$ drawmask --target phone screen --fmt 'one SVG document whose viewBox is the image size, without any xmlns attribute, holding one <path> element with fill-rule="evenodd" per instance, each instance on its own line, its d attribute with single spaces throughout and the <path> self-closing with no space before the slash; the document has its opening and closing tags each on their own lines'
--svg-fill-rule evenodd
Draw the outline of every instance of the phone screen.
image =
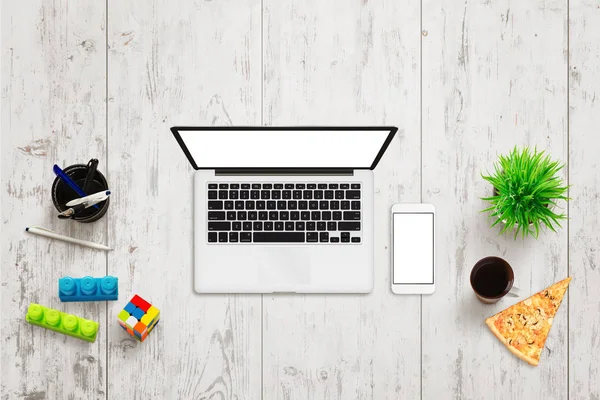
<svg viewBox="0 0 600 400">
<path fill-rule="evenodd" d="M 434 214 L 429 212 L 395 213 L 393 221 L 393 284 L 434 284 Z"/>
</svg>

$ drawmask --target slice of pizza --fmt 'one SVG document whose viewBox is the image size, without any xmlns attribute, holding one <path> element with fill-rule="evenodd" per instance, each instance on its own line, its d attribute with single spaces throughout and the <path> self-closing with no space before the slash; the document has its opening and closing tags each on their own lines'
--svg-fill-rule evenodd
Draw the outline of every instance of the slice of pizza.
<svg viewBox="0 0 600 400">
<path fill-rule="evenodd" d="M 532 365 L 537 366 L 539 362 L 542 350 L 550 330 L 555 315 L 561 303 L 571 279 L 569 277 L 510 307 L 487 319 L 486 324 L 495 335 L 514 355 Z"/>
</svg>

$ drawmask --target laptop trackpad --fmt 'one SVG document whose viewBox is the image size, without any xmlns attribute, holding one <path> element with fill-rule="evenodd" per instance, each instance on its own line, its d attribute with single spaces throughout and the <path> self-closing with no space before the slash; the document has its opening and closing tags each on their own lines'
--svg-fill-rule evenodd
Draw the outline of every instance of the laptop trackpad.
<svg viewBox="0 0 600 400">
<path fill-rule="evenodd" d="M 276 288 L 276 291 L 283 291 L 292 290 L 300 285 L 308 285 L 310 282 L 310 261 L 306 249 L 295 248 L 291 247 L 272 247 L 265 248 L 261 258 L 262 262 L 258 272 L 259 274 L 259 282 Z"/>
</svg>

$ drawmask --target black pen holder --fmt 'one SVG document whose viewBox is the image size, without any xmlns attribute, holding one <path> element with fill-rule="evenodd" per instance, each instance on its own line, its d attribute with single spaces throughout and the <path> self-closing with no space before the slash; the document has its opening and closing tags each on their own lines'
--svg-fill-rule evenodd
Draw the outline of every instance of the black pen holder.
<svg viewBox="0 0 600 400">
<path fill-rule="evenodd" d="M 52 185 L 52 200 L 57 210 L 62 212 L 68 209 L 66 203 L 70 201 L 81 197 L 68 184 L 57 176 Z M 88 223 L 96 221 L 106 214 L 110 201 L 110 197 L 104 201 L 96 204 L 97 207 L 92 206 L 77 213 L 72 219 L 84 223 Z M 86 178 L 88 170 L 88 166 L 84 164 L 73 164 L 62 171 L 77 184 L 81 188 L 83 188 Z M 106 179 L 102 173 L 96 170 L 93 180 L 86 196 L 110 189 L 109 188 Z"/>
</svg>

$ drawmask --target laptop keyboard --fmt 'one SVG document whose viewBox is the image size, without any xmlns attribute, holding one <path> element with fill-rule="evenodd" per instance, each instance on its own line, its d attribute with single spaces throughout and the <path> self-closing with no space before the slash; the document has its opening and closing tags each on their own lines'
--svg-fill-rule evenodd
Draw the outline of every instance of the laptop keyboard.
<svg viewBox="0 0 600 400">
<path fill-rule="evenodd" d="M 208 183 L 207 217 L 208 243 L 214 244 L 241 243 L 283 243 L 360 244 L 362 235 L 361 183 L 355 183 L 234 183 L 220 183 Z"/>
</svg>

